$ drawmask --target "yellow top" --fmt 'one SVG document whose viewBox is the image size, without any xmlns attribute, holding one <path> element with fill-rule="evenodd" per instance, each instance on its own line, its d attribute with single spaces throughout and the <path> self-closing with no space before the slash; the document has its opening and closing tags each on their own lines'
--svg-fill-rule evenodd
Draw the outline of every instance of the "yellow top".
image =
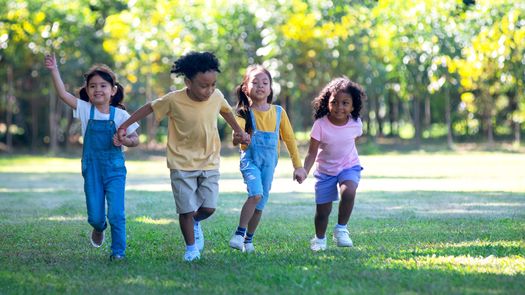
<svg viewBox="0 0 525 295">
<path fill-rule="evenodd" d="M 225 99 L 223 95 L 217 88 L 207 101 L 194 101 L 187 95 L 186 88 L 171 92 L 153 101 L 152 106 L 156 120 L 159 121 L 168 116 L 167 166 L 171 169 L 187 170 L 210 170 L 219 169 L 221 144 L 217 126 L 217 118 L 220 112 L 232 112 L 231 107 Z"/>
<path fill-rule="evenodd" d="M 286 111 L 282 109 L 279 129 L 280 137 L 284 142 L 292 161 L 293 167 L 298 168 L 303 167 L 299 154 L 293 130 Z M 258 130 L 272 132 L 276 130 L 276 106 L 272 104 L 268 111 L 260 111 L 252 109 Z M 237 116 L 236 119 L 241 128 L 244 130 L 245 126 L 245 119 Z M 241 145 L 241 149 L 245 150 L 247 148 L 245 145 Z"/>
</svg>

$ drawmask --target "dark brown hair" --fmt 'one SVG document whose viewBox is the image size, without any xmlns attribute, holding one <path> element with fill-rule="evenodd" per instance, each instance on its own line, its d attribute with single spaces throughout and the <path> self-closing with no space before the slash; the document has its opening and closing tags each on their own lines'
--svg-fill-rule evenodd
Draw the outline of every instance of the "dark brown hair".
<svg viewBox="0 0 525 295">
<path fill-rule="evenodd" d="M 117 82 L 116 74 L 107 66 L 103 64 L 96 64 L 90 68 L 86 74 L 84 74 L 85 80 L 83 87 L 79 91 L 79 95 L 82 100 L 89 102 L 89 97 L 86 88 L 90 80 L 95 76 L 100 76 L 104 80 L 111 84 L 112 87 L 116 86 L 117 90 L 115 94 L 111 98 L 110 105 L 116 107 L 123 109 L 126 107 L 122 103 L 124 96 L 124 90 L 121 84 Z"/>
<path fill-rule="evenodd" d="M 343 77 L 336 78 L 331 81 L 324 87 L 316 98 L 312 102 L 314 113 L 314 119 L 318 119 L 321 118 L 329 113 L 328 104 L 331 97 L 336 95 L 341 92 L 346 93 L 351 96 L 353 107 L 351 114 L 352 120 L 357 120 L 359 117 L 363 102 L 366 98 L 366 93 L 360 85 L 343 76 Z"/>
<path fill-rule="evenodd" d="M 265 73 L 268 77 L 270 82 L 270 93 L 267 99 L 267 103 L 272 103 L 273 99 L 272 78 L 270 72 L 263 66 L 258 64 L 254 64 L 247 67 L 246 72 L 243 79 L 241 84 L 236 87 L 236 92 L 238 99 L 236 110 L 236 114 L 240 117 L 246 120 L 245 131 L 251 134 L 253 128 L 251 120 L 250 109 L 250 101 L 243 89 L 247 84 L 251 74 L 256 71 L 260 71 Z"/>
</svg>

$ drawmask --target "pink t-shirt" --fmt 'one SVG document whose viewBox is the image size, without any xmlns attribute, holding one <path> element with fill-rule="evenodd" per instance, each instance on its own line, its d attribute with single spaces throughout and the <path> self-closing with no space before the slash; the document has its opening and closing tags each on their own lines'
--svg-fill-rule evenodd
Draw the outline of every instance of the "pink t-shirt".
<svg viewBox="0 0 525 295">
<path fill-rule="evenodd" d="M 320 142 L 316 160 L 317 164 L 316 167 L 318 172 L 334 176 L 339 174 L 343 170 L 360 164 L 357 150 L 355 144 L 355 139 L 362 135 L 362 121 L 358 118 L 356 122 L 351 118 L 345 126 L 337 126 L 331 123 L 326 116 L 314 121 L 310 136 Z"/>
</svg>

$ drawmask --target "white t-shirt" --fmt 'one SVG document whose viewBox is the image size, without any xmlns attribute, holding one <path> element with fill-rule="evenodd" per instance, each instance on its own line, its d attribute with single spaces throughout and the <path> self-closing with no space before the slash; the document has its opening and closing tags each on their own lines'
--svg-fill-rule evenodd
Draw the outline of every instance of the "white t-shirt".
<svg viewBox="0 0 525 295">
<path fill-rule="evenodd" d="M 321 173 L 334 176 L 339 174 L 342 170 L 347 169 L 360 164 L 357 151 L 355 144 L 355 139 L 363 134 L 362 123 L 359 118 L 355 122 L 351 117 L 344 126 L 337 126 L 331 123 L 326 115 L 314 122 L 311 132 L 311 137 L 320 142 L 316 160 L 317 164 L 317 170 Z"/>
<path fill-rule="evenodd" d="M 76 110 L 73 110 L 73 116 L 81 121 L 82 129 L 82 136 L 85 136 L 87 126 L 90 116 L 91 103 L 82 100 L 77 98 L 77 106 Z M 115 111 L 114 120 L 117 129 L 123 122 L 127 120 L 130 116 L 128 112 L 122 109 L 115 107 Z M 96 107 L 94 109 L 94 120 L 109 120 L 110 113 L 105 114 L 98 111 Z M 139 124 L 135 122 L 128 127 L 126 132 L 129 134 L 133 133 L 139 126 Z"/>
</svg>

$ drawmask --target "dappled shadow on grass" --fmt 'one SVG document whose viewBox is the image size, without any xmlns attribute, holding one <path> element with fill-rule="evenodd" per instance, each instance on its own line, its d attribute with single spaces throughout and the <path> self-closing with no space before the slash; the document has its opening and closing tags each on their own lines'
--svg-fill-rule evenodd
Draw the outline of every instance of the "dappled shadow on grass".
<svg viewBox="0 0 525 295">
<path fill-rule="evenodd" d="M 381 217 L 399 215 L 425 217 L 445 216 L 452 217 L 463 217 L 470 216 L 483 218 L 510 217 L 525 217 L 525 193 L 495 192 L 466 192 L 414 191 L 386 192 L 368 192 L 358 193 L 354 210 L 355 214 L 366 216 Z"/>
<path fill-rule="evenodd" d="M 419 220 L 414 218 L 372 219 L 355 218 L 350 226 L 355 248 L 337 248 L 329 239 L 329 250 L 316 254 L 309 250 L 308 241 L 313 234 L 311 215 L 289 220 L 270 213 L 262 222 L 255 239 L 257 250 L 256 255 L 248 255 L 229 248 L 227 242 L 237 222 L 227 214 L 217 214 L 202 223 L 207 244 L 201 260 L 194 263 L 183 263 L 184 244 L 174 215 L 159 212 L 143 215 L 141 211 L 128 217 L 128 240 L 127 261 L 115 264 L 108 261 L 110 235 L 102 248 L 96 249 L 89 245 L 89 224 L 78 220 L 43 220 L 7 226 L 0 247 L 0 262 L 5 267 L 0 273 L 0 281 L 14 293 L 24 290 L 30 293 L 168 293 L 245 294 L 248 279 L 250 293 L 281 293 L 285 294 L 396 293 L 410 292 L 423 293 L 483 293 L 488 290 L 497 293 L 515 294 L 524 287 L 522 262 L 511 257 L 518 256 L 522 259 L 525 250 L 520 229 L 525 224 L 499 220 L 485 225 L 481 219 L 452 219 L 443 223 L 440 219 Z M 505 268 L 519 269 L 516 275 L 497 270 Z M 503 258 L 491 260 L 491 256 Z"/>
</svg>

